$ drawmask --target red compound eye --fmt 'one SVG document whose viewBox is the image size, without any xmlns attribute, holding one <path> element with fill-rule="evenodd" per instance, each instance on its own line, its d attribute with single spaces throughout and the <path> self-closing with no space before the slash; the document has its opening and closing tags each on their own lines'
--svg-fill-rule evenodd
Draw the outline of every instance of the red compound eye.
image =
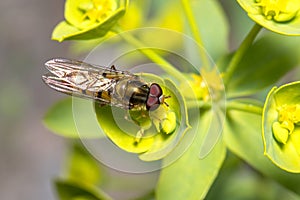
<svg viewBox="0 0 300 200">
<path fill-rule="evenodd" d="M 157 109 L 162 102 L 160 102 L 160 101 L 162 94 L 162 90 L 160 86 L 158 84 L 154 83 L 152 84 L 151 84 L 149 93 L 148 98 L 146 104 L 147 109 L 149 110 L 153 110 Z"/>
<path fill-rule="evenodd" d="M 146 104 L 148 110 L 153 110 L 157 109 L 159 105 L 160 105 L 159 100 L 157 97 L 149 96 Z"/>
<path fill-rule="evenodd" d="M 158 84 L 154 83 L 152 85 L 151 83 L 150 90 L 150 94 L 151 96 L 160 97 L 162 94 L 162 90 L 160 86 Z"/>
</svg>

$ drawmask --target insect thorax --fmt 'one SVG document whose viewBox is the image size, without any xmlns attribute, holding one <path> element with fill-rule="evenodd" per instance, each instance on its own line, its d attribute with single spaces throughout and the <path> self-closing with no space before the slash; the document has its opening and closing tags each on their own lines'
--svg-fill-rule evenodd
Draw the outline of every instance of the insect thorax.
<svg viewBox="0 0 300 200">
<path fill-rule="evenodd" d="M 129 109 L 136 108 L 141 108 L 145 107 L 147 100 L 147 99 L 149 92 L 149 86 L 144 82 L 136 78 L 132 78 L 128 79 L 129 78 L 125 78 L 123 79 L 122 79 L 116 84 L 114 93 L 112 99 L 112 101 L 118 101 L 125 107 Z"/>
</svg>

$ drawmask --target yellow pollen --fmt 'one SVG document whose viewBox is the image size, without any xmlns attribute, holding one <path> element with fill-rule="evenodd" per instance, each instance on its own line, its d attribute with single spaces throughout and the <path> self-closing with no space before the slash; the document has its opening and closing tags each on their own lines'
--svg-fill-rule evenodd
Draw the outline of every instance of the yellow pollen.
<svg viewBox="0 0 300 200">
<path fill-rule="evenodd" d="M 300 121 L 300 104 L 290 105 L 285 104 L 277 108 L 279 116 L 278 118 L 278 122 L 280 122 L 282 127 L 288 129 L 290 133 L 291 134 L 294 130 L 294 126 L 298 124 Z"/>
<path fill-rule="evenodd" d="M 93 6 L 87 10 L 83 17 L 83 20 L 88 19 L 93 23 L 94 22 L 100 22 L 104 20 L 110 15 L 113 14 L 111 13 L 117 9 L 117 4 L 115 0 L 92 0 Z"/>
<path fill-rule="evenodd" d="M 299 10 L 300 10 L 300 0 L 255 0 L 255 5 L 259 6 L 261 9 L 262 14 L 269 20 L 273 20 L 279 22 L 283 22 L 288 21 L 292 19 L 297 15 Z"/>
</svg>

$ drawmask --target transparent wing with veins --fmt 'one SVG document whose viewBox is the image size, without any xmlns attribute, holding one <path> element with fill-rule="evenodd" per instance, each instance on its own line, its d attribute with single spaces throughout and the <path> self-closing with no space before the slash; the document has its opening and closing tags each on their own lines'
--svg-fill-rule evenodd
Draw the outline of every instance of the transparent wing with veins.
<svg viewBox="0 0 300 200">
<path fill-rule="evenodd" d="M 93 65 L 84 62 L 73 60 L 58 58 L 47 61 L 45 64 L 46 68 L 51 72 L 47 74 L 42 77 L 45 83 L 55 90 L 62 92 L 69 95 L 91 99 L 96 100 L 103 104 L 111 104 L 111 94 L 114 90 L 115 86 L 120 79 L 127 78 L 131 78 L 136 76 L 126 71 L 120 71 L 116 70 L 113 66 L 110 68 Z M 123 105 L 115 105 L 121 107 Z"/>
</svg>

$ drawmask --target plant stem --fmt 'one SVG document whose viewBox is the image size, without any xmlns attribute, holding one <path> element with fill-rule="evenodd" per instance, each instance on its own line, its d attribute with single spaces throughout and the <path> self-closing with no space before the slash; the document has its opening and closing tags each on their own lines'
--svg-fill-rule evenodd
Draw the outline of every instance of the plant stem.
<svg viewBox="0 0 300 200">
<path fill-rule="evenodd" d="M 162 57 L 159 55 L 153 50 L 149 48 L 146 47 L 150 45 L 148 45 L 144 44 L 140 41 L 130 34 L 130 32 L 127 32 L 123 34 L 120 28 L 116 28 L 115 30 L 114 28 L 114 32 L 118 33 L 121 38 L 122 38 L 128 43 L 136 47 L 139 51 L 145 55 L 151 60 L 154 62 L 163 66 L 163 70 L 167 71 L 166 72 L 179 80 L 185 79 L 184 78 L 181 72 L 176 69 L 175 67 Z"/>
<path fill-rule="evenodd" d="M 235 101 L 228 102 L 226 106 L 227 110 L 237 110 L 251 113 L 260 115 L 262 114 L 263 108 L 260 106 L 252 104 L 247 103 L 243 103 Z M 197 108 L 197 107 L 205 109 L 210 109 L 211 107 L 212 106 L 210 102 L 205 102 L 201 100 L 197 100 L 199 101 L 187 101 L 186 104 L 188 108 L 188 109 Z"/>
<path fill-rule="evenodd" d="M 255 23 L 251 30 L 243 41 L 238 49 L 234 54 L 227 68 L 226 75 L 225 73 L 224 81 L 225 85 L 227 85 L 239 65 L 240 62 L 245 53 L 252 44 L 257 35 L 261 29 L 262 27 L 259 25 Z"/>
<path fill-rule="evenodd" d="M 210 102 L 206 102 L 202 100 L 196 100 L 198 101 L 194 100 L 189 100 L 191 101 L 187 101 L 186 104 L 188 108 L 188 109 L 195 108 L 199 108 L 197 107 L 205 109 L 209 109 L 211 108 L 211 104 Z"/>
<path fill-rule="evenodd" d="M 187 18 L 189 25 L 191 29 L 192 34 L 197 43 L 202 47 L 204 46 L 200 31 L 198 28 L 192 9 L 191 10 L 190 0 L 181 0 L 184 10 L 184 12 Z M 210 65 L 209 58 L 208 59 L 206 52 L 202 49 L 204 48 L 198 48 L 200 56 L 203 62 L 203 67 L 206 67 L 204 68 L 209 69 Z"/>
<path fill-rule="evenodd" d="M 261 106 L 259 106 L 251 104 L 244 103 L 233 101 L 230 102 L 226 104 L 228 105 L 226 106 L 227 110 L 237 110 L 251 113 L 255 114 L 262 115 L 263 109 Z"/>
</svg>

